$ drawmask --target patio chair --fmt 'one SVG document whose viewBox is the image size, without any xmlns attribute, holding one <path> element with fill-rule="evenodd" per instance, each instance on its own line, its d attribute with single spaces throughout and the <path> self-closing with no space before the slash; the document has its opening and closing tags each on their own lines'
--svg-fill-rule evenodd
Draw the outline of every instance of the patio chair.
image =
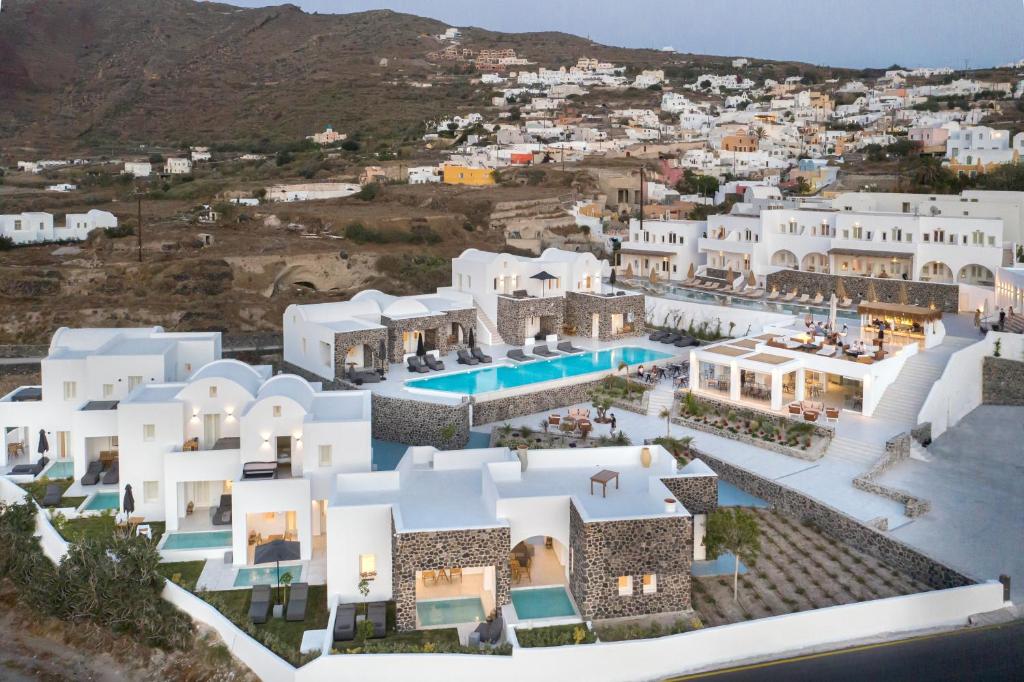
<svg viewBox="0 0 1024 682">
<path fill-rule="evenodd" d="M 115 460 L 111 465 L 104 473 L 102 479 L 103 484 L 107 485 L 116 484 L 119 482 L 119 463 Z"/>
<path fill-rule="evenodd" d="M 479 363 L 486 364 L 490 363 L 493 361 L 492 357 L 484 353 L 479 346 L 474 346 L 471 350 L 471 356 L 476 359 Z"/>
<path fill-rule="evenodd" d="M 827 344 L 823 344 L 822 348 L 815 353 L 820 356 L 827 357 L 831 357 L 835 356 L 837 351 L 837 347 L 833 345 Z"/>
<path fill-rule="evenodd" d="M 474 632 L 479 635 L 480 644 L 494 645 L 499 642 L 503 633 L 504 625 L 503 618 L 499 616 L 492 620 L 482 623 L 478 625 Z"/>
<path fill-rule="evenodd" d="M 407 358 L 407 367 L 410 372 L 419 373 L 428 373 L 429 369 L 423 361 L 417 356 L 414 355 Z"/>
<path fill-rule="evenodd" d="M 839 418 L 839 409 L 832 407 L 825 408 L 826 420 L 832 422 L 837 422 Z"/>
<path fill-rule="evenodd" d="M 433 584 L 437 584 L 438 580 L 437 573 L 433 570 L 423 570 L 421 576 L 425 587 L 428 583 Z"/>
<path fill-rule="evenodd" d="M 25 475 L 38 476 L 49 462 L 48 458 L 43 456 L 34 464 L 23 464 L 13 467 L 10 472 L 11 475 Z"/>
<path fill-rule="evenodd" d="M 309 587 L 308 583 L 303 582 L 299 582 L 291 585 L 288 591 L 288 602 L 285 617 L 285 621 L 301 621 L 305 620 Z"/>
<path fill-rule="evenodd" d="M 254 624 L 262 624 L 267 622 L 271 608 L 272 596 L 271 585 L 258 584 L 252 586 L 249 614 L 250 621 Z"/>
<path fill-rule="evenodd" d="M 819 416 L 819 412 L 808 410 L 803 412 L 804 421 L 809 422 L 816 422 Z"/>
<path fill-rule="evenodd" d="M 521 349 L 511 349 L 506 353 L 506 357 L 513 360 L 517 362 L 525 362 L 533 359 L 531 357 L 526 355 Z"/>
<path fill-rule="evenodd" d="M 44 496 L 40 502 L 40 505 L 44 507 L 56 507 L 60 502 L 64 492 L 58 484 L 48 484 Z"/>
<path fill-rule="evenodd" d="M 98 484 L 102 473 L 102 464 L 99 460 L 95 460 L 88 463 L 86 472 L 83 476 L 80 481 L 83 486 L 89 486 Z"/>
<path fill-rule="evenodd" d="M 553 352 L 548 348 L 546 344 L 540 344 L 533 347 L 532 353 L 540 357 L 550 358 L 557 357 L 557 353 Z"/>
<path fill-rule="evenodd" d="M 463 581 L 463 571 L 461 567 L 453 567 L 448 569 L 448 578 L 449 582 L 454 582 L 457 577 L 460 583 Z"/>
<path fill-rule="evenodd" d="M 753 299 L 762 297 L 766 291 L 761 288 L 753 288 L 746 291 L 744 295 L 749 298 Z"/>
<path fill-rule="evenodd" d="M 373 624 L 373 638 L 381 638 L 386 636 L 386 626 L 387 606 L 385 602 L 372 602 L 367 605 L 367 620 Z"/>
<path fill-rule="evenodd" d="M 219 506 L 215 508 L 211 520 L 212 525 L 230 525 L 232 522 L 232 498 L 231 494 L 221 494 Z"/>
<path fill-rule="evenodd" d="M 342 641 L 351 641 L 355 638 L 356 604 L 339 604 L 336 609 L 334 629 L 333 630 L 333 641 L 337 642 Z"/>
<path fill-rule="evenodd" d="M 556 347 L 558 351 L 569 354 L 580 353 L 584 352 L 584 350 L 580 348 L 574 346 L 571 342 L 567 341 L 559 342 Z"/>
<path fill-rule="evenodd" d="M 561 416 L 556 414 L 552 414 L 554 415 L 549 415 L 548 420 L 548 424 L 558 426 L 561 420 Z"/>
<path fill-rule="evenodd" d="M 802 414 L 802 409 L 800 403 L 793 403 L 788 406 L 788 411 L 790 415 L 794 415 L 799 416 Z"/>
<path fill-rule="evenodd" d="M 443 361 L 440 360 L 429 354 L 424 356 L 423 360 L 428 368 L 432 370 L 437 371 L 444 370 L 445 367 Z"/>
<path fill-rule="evenodd" d="M 476 365 L 480 363 L 480 360 L 474 357 L 465 349 L 461 349 L 456 352 L 458 364 L 469 365 Z"/>
</svg>

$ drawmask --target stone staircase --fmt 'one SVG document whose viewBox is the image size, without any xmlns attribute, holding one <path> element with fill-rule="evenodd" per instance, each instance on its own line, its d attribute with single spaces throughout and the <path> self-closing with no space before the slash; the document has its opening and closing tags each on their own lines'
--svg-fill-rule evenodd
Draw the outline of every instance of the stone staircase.
<svg viewBox="0 0 1024 682">
<path fill-rule="evenodd" d="M 674 392 L 671 387 L 667 382 L 658 382 L 648 394 L 648 400 L 647 415 L 650 416 L 658 417 L 663 409 L 667 408 L 671 409 L 674 402 Z"/>
<path fill-rule="evenodd" d="M 948 336 L 939 346 L 917 354 L 907 360 L 895 381 L 887 388 L 874 412 L 875 417 L 913 427 L 917 425 L 917 417 L 929 393 L 932 384 L 940 378 L 952 353 L 975 342 L 970 339 Z"/>
<path fill-rule="evenodd" d="M 474 303 L 477 313 L 477 320 L 478 328 L 481 328 L 485 332 L 478 341 L 487 345 L 498 345 L 504 343 L 495 324 L 484 311 L 474 297 Z"/>
<path fill-rule="evenodd" d="M 1006 317 L 1005 327 L 1004 331 L 1014 333 L 1024 334 L 1024 315 L 1015 312 L 1014 317 Z"/>
<path fill-rule="evenodd" d="M 826 452 L 828 458 L 864 466 L 865 469 L 871 466 L 884 454 L 884 444 L 866 442 L 847 436 L 837 436 L 832 439 Z"/>
</svg>

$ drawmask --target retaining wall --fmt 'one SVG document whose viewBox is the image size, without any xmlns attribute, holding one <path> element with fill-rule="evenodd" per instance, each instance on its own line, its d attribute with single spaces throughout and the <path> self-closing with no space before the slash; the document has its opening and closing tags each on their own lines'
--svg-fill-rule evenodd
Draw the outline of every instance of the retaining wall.
<svg viewBox="0 0 1024 682">
<path fill-rule="evenodd" d="M 957 313 L 959 309 L 959 285 L 913 281 L 891 278 L 882 278 L 816 273 L 784 269 L 766 275 L 766 287 L 768 291 L 775 289 L 784 292 L 797 288 L 801 292 L 813 296 L 820 291 L 827 302 L 836 288 L 837 281 L 841 278 L 847 296 L 855 302 L 870 299 L 869 290 L 872 285 L 879 301 L 896 303 L 900 301 L 901 293 L 905 291 L 907 302 L 927 307 L 934 305 L 945 312 Z"/>
<path fill-rule="evenodd" d="M 982 395 L 983 404 L 1024 406 L 1024 362 L 1017 359 L 1012 359 L 1005 357 L 998 358 L 989 356 L 984 358 L 983 364 Z"/>
<path fill-rule="evenodd" d="M 473 402 L 473 426 L 507 420 L 515 417 L 532 414 L 552 409 L 590 401 L 592 392 L 603 382 L 603 377 L 591 381 L 561 386 L 544 390 L 503 397 L 481 402 Z"/>
<path fill-rule="evenodd" d="M 906 516 L 913 518 L 921 515 L 930 510 L 931 504 L 927 499 L 919 498 L 904 490 L 879 484 L 875 480 L 897 464 L 907 459 L 910 455 L 913 440 L 912 432 L 908 431 L 897 435 L 886 442 L 884 453 L 869 470 L 853 479 L 852 483 L 856 488 L 894 500 L 904 505 Z M 887 520 L 886 527 L 879 530 L 887 530 Z"/>
</svg>

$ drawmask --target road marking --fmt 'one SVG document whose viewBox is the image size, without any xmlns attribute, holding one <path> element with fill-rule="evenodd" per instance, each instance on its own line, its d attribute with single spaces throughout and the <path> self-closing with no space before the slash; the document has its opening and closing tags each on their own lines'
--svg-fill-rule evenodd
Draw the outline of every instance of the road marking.
<svg viewBox="0 0 1024 682">
<path fill-rule="evenodd" d="M 909 643 L 963 634 L 970 632 L 978 632 L 1003 627 L 1012 623 L 1001 623 L 984 626 L 968 627 L 952 631 L 918 636 L 886 642 L 870 644 L 818 653 L 773 660 L 764 662 L 735 667 L 665 678 L 665 682 L 679 682 L 759 669 L 828 657 L 853 653 L 880 648 L 896 646 Z"/>
</svg>

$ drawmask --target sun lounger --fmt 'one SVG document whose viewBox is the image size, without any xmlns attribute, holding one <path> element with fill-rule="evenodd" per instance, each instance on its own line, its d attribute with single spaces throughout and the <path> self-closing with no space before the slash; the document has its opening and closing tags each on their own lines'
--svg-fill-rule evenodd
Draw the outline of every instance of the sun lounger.
<svg viewBox="0 0 1024 682">
<path fill-rule="evenodd" d="M 795 291 L 787 294 L 783 296 L 781 300 L 784 302 L 788 302 L 792 301 L 796 298 L 797 294 Z"/>
<path fill-rule="evenodd" d="M 56 484 L 49 484 L 46 488 L 45 494 L 40 503 L 41 506 L 46 507 L 56 507 L 60 502 L 63 495 L 63 492 L 60 486 Z"/>
<path fill-rule="evenodd" d="M 480 363 L 485 364 L 490 363 L 493 361 L 492 357 L 482 352 L 479 346 L 474 346 L 471 350 L 471 356 L 476 359 Z"/>
<path fill-rule="evenodd" d="M 781 293 L 776 290 L 774 290 L 768 295 L 767 300 L 774 300 L 778 298 L 779 298 L 780 294 Z"/>
<path fill-rule="evenodd" d="M 520 362 L 524 362 L 534 359 L 524 353 L 521 349 L 512 349 L 507 352 L 506 357 L 515 361 Z"/>
<path fill-rule="evenodd" d="M 503 630 L 503 619 L 499 616 L 493 620 L 482 623 L 476 628 L 475 633 L 479 634 L 481 644 L 485 644 L 492 645 L 496 644 L 500 641 Z"/>
<path fill-rule="evenodd" d="M 470 365 L 477 365 L 480 361 L 476 358 L 471 355 L 468 351 L 464 349 L 457 350 L 457 361 L 459 364 Z"/>
<path fill-rule="evenodd" d="M 110 485 L 119 483 L 119 465 L 116 459 L 104 473 L 102 479 L 103 484 Z"/>
<path fill-rule="evenodd" d="M 376 383 L 380 382 L 380 375 L 376 370 L 363 368 L 365 369 L 357 370 L 353 368 L 348 373 L 348 380 L 358 385 L 366 383 Z"/>
<path fill-rule="evenodd" d="M 215 508 L 211 520 L 212 525 L 230 525 L 232 522 L 232 498 L 231 494 L 222 494 L 220 498 L 220 502 L 219 506 Z"/>
<path fill-rule="evenodd" d="M 716 290 L 720 287 L 720 283 L 709 283 L 706 287 L 709 291 L 712 290 Z"/>
<path fill-rule="evenodd" d="M 574 346 L 568 341 L 564 341 L 559 343 L 558 343 L 556 347 L 558 351 L 571 354 L 576 353 L 581 353 L 585 351 L 580 348 Z"/>
<path fill-rule="evenodd" d="M 811 303 L 817 305 L 822 303 L 823 301 L 823 294 L 819 293 L 815 295 L 815 296 L 811 301 Z"/>
<path fill-rule="evenodd" d="M 336 609 L 335 621 L 333 633 L 333 639 L 335 642 L 342 641 L 350 641 L 354 639 L 355 635 L 356 605 L 352 604 L 339 604 Z"/>
<path fill-rule="evenodd" d="M 851 306 L 852 304 L 852 299 L 848 298 L 843 298 L 838 304 L 839 308 L 840 307 L 846 308 Z"/>
<path fill-rule="evenodd" d="M 797 300 L 798 303 L 806 303 L 810 300 L 808 299 L 810 298 L 808 294 L 802 294 Z"/>
<path fill-rule="evenodd" d="M 440 360 L 429 354 L 424 356 L 423 360 L 428 368 L 432 370 L 437 371 L 444 370 L 445 367 L 443 361 Z"/>
<path fill-rule="evenodd" d="M 649 335 L 649 341 L 659 341 L 666 336 L 670 335 L 670 332 L 662 330 L 657 330 Z"/>
<path fill-rule="evenodd" d="M 674 344 L 684 337 L 680 335 L 675 333 L 671 333 L 663 338 L 659 342 L 666 344 Z"/>
<path fill-rule="evenodd" d="M 824 344 L 821 349 L 817 351 L 816 355 L 827 357 L 832 357 L 836 355 L 837 347 L 833 345 Z"/>
<path fill-rule="evenodd" d="M 269 616 L 271 605 L 271 586 L 259 584 L 253 586 L 252 590 L 249 614 L 250 621 L 254 624 L 262 624 L 267 622 Z"/>
<path fill-rule="evenodd" d="M 13 467 L 10 472 L 11 475 L 25 475 L 38 476 L 49 462 L 48 458 L 43 456 L 34 464 L 24 464 Z"/>
<path fill-rule="evenodd" d="M 291 585 L 288 591 L 288 600 L 285 618 L 286 621 L 305 621 L 309 584 L 304 582 L 299 582 Z"/>
<path fill-rule="evenodd" d="M 410 356 L 407 360 L 407 364 L 409 371 L 417 373 L 429 373 L 429 368 L 416 356 Z"/>
<path fill-rule="evenodd" d="M 557 353 L 552 352 L 545 344 L 541 344 L 536 346 L 532 349 L 533 354 L 537 355 L 537 356 L 546 358 L 557 357 Z"/>
<path fill-rule="evenodd" d="M 674 346 L 679 347 L 686 347 L 693 346 L 697 345 L 697 341 L 692 337 L 686 335 L 682 335 L 673 344 Z"/>
<path fill-rule="evenodd" d="M 95 485 L 99 483 L 100 476 L 102 472 L 102 464 L 99 460 L 95 460 L 88 463 L 86 472 L 81 479 L 81 483 L 83 486 L 90 485 Z"/>
<path fill-rule="evenodd" d="M 758 298 L 764 295 L 765 292 L 764 289 L 758 288 L 748 288 L 743 294 L 745 297 L 753 299 L 754 298 Z"/>
<path fill-rule="evenodd" d="M 367 619 L 374 625 L 373 634 L 373 638 L 383 638 L 386 634 L 386 621 L 387 607 L 385 602 L 372 602 L 367 605 Z"/>
<path fill-rule="evenodd" d="M 277 470 L 277 462 L 253 461 L 243 463 L 243 479 L 271 479 L 276 478 Z"/>
</svg>

